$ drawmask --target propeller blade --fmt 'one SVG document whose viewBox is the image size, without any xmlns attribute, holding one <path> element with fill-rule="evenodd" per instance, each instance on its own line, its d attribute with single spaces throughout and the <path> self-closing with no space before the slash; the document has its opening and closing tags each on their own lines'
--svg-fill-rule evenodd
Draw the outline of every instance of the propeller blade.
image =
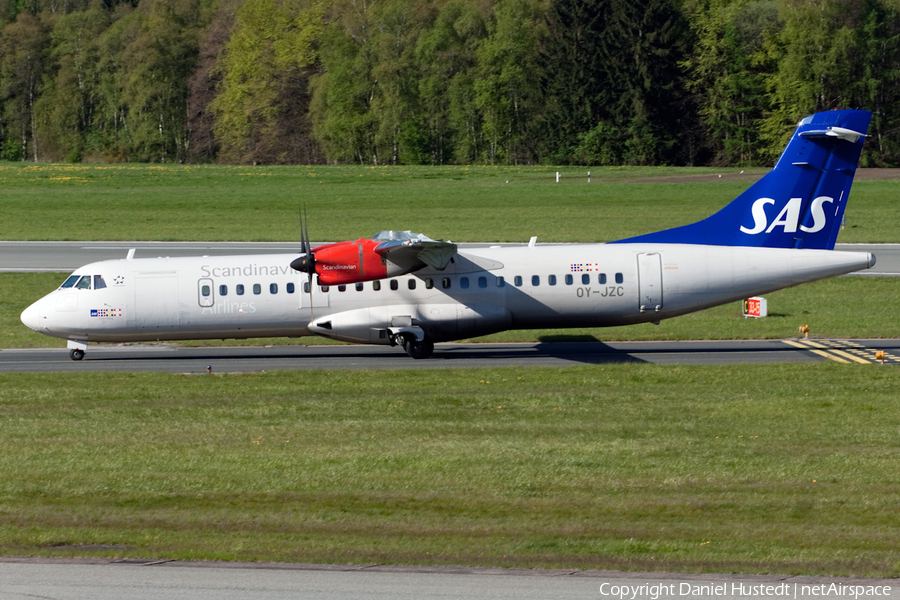
<svg viewBox="0 0 900 600">
<path fill-rule="evenodd" d="M 312 275 L 315 271 L 315 260 L 312 251 L 308 233 L 306 211 L 305 205 L 300 212 L 301 246 L 300 245 L 301 256 L 293 260 L 289 265 L 295 270 L 307 273 L 311 279 Z"/>
<path fill-rule="evenodd" d="M 305 241 L 307 252 L 311 251 L 311 245 L 308 232 L 308 218 L 306 212 L 306 208 L 304 204 L 303 211 L 303 219 L 301 219 L 301 225 L 303 228 L 303 232 L 302 236 Z"/>
<path fill-rule="evenodd" d="M 310 320 L 314 320 L 313 307 L 313 275 L 315 272 L 315 261 L 308 232 L 306 209 L 305 205 L 302 205 L 299 210 L 301 247 L 300 247 L 301 255 L 290 263 L 291 268 L 297 271 L 307 273 L 307 281 L 306 286 L 309 297 Z"/>
<path fill-rule="evenodd" d="M 300 227 L 300 243 L 301 241 L 300 252 L 305 255 L 308 251 L 304 234 L 304 227 L 305 207 L 301 206 L 302 207 L 298 207 L 298 211 Z"/>
</svg>

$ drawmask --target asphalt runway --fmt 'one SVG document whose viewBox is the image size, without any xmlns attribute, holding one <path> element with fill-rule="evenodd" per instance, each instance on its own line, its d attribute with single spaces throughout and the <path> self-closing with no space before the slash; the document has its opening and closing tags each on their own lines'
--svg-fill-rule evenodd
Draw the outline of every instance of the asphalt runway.
<svg viewBox="0 0 900 600">
<path fill-rule="evenodd" d="M 79 267 L 92 262 L 126 257 L 128 251 L 134 247 L 137 258 L 187 256 L 284 253 L 299 252 L 299 243 L 280 242 L 276 243 L 245 242 L 74 242 L 52 241 L 33 242 L 21 241 L 0 241 L 0 272 L 70 272 Z M 873 268 L 858 273 L 868 276 L 900 276 L 900 244 L 874 244 L 856 245 L 838 244 L 836 250 L 870 252 L 876 255 L 877 263 Z M 489 244 L 460 244 L 461 248 L 472 247 L 483 247 Z M 498 245 L 526 245 L 522 244 L 493 244 Z"/>
<path fill-rule="evenodd" d="M 353 370 L 530 367 L 553 367 L 629 363 L 649 363 L 663 365 L 705 365 L 820 362 L 827 361 L 877 364 L 876 351 L 885 351 L 885 364 L 900 364 L 900 340 L 733 340 L 726 341 L 557 342 L 547 343 L 451 343 L 436 345 L 434 357 L 422 360 L 411 359 L 399 347 L 343 345 L 278 346 L 258 347 L 207 347 L 187 348 L 170 345 L 89 345 L 84 361 L 72 361 L 66 348 L 42 349 L 0 349 L 0 372 L 160 372 L 200 374 L 242 373 L 278 370 L 317 370 L 326 369 Z"/>
<path fill-rule="evenodd" d="M 152 599 L 229 600 L 295 600 L 460 600 L 481 599 L 506 600 L 604 599 L 655 600 L 694 599 L 741 600 L 760 598 L 813 600 L 820 598 L 899 598 L 900 581 L 888 579 L 859 579 L 767 575 L 712 575 L 550 570 L 446 568 L 382 566 L 249 564 L 245 563 L 188 563 L 171 561 L 91 561 L 40 559 L 0 559 L 0 600 L 51 598 L 55 600 L 148 600 Z"/>
</svg>

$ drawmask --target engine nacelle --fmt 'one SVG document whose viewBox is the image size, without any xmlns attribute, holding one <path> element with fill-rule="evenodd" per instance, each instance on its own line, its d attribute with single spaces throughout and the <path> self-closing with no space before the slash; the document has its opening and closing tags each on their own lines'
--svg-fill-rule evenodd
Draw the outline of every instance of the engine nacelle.
<svg viewBox="0 0 900 600">
<path fill-rule="evenodd" d="M 402 269 L 393 265 L 373 250 L 381 242 L 369 239 L 360 239 L 354 242 L 341 242 L 318 247 L 313 250 L 316 274 L 320 285 L 331 285 L 348 284 L 386 278 L 402 274 Z"/>
<path fill-rule="evenodd" d="M 435 241 L 420 235 L 406 234 L 406 236 L 384 236 L 380 233 L 375 239 L 364 239 L 328 244 L 308 250 L 306 240 L 301 243 L 301 255 L 291 262 L 291 267 L 297 271 L 317 274 L 319 285 L 335 285 L 355 283 L 393 277 L 409 273 L 427 266 L 440 270 L 444 269 L 457 251 L 457 245 L 451 242 Z"/>
</svg>

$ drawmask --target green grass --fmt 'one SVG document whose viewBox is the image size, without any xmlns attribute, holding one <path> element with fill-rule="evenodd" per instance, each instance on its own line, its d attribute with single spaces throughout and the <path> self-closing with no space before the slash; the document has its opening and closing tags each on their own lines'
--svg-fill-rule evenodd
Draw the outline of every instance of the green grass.
<svg viewBox="0 0 900 600">
<path fill-rule="evenodd" d="M 438 238 L 460 241 L 526 241 L 535 234 L 543 242 L 586 242 L 609 241 L 691 222 L 715 212 L 749 186 L 751 179 L 734 169 L 647 167 L 591 168 L 593 183 L 587 184 L 587 168 L 559 167 L 395 167 L 329 166 L 261 167 L 150 165 L 67 165 L 0 163 L 2 240 L 171 240 L 286 241 L 299 239 L 298 206 L 307 206 L 313 240 L 338 240 L 372 236 L 378 229 L 411 229 Z M 896 201 L 900 180 L 871 180 L 856 182 L 839 242 L 899 242 L 900 204 Z M 555 171 L 563 173 L 561 183 L 555 183 Z M 697 175 L 710 178 L 697 182 Z"/>
<path fill-rule="evenodd" d="M 301 378 L 290 372 L 249 375 L 191 376 L 161 374 L 0 374 L 0 553 L 14 555 L 161 557 L 183 559 L 485 565 L 679 571 L 800 573 L 892 577 L 900 575 L 900 514 L 897 510 L 900 413 L 900 371 L 888 367 L 826 364 L 667 368 L 650 365 L 619 365 L 557 369 L 492 369 L 472 371 L 323 372 Z"/>
<path fill-rule="evenodd" d="M 827 338 L 885 338 L 900 337 L 900 323 L 893 308 L 900 293 L 900 278 L 840 277 L 800 286 L 766 295 L 770 316 L 763 319 L 746 319 L 742 317 L 740 303 L 733 303 L 665 321 L 658 325 L 646 324 L 623 327 L 551 330 L 510 331 L 476 339 L 480 341 L 514 342 L 549 341 L 562 339 L 633 340 L 658 339 L 741 339 L 784 338 L 796 336 L 800 325 L 809 325 L 812 337 Z M 45 336 L 28 329 L 19 321 L 19 316 L 26 306 L 57 287 L 65 278 L 65 274 L 41 273 L 18 274 L 0 273 L 0 347 L 11 348 L 36 347 L 64 347 L 65 341 Z M 298 340 L 286 338 L 266 338 L 254 340 L 218 340 L 186 342 L 191 345 L 295 344 Z M 334 343 L 323 338 L 307 337 L 299 343 Z"/>
</svg>

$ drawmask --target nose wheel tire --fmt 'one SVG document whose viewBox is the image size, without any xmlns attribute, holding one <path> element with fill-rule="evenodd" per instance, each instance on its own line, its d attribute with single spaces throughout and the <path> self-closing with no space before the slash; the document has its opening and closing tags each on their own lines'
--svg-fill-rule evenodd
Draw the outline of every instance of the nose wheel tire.
<svg viewBox="0 0 900 600">
<path fill-rule="evenodd" d="M 413 336 L 403 335 L 401 342 L 402 346 L 409 356 L 414 359 L 424 359 L 432 356 L 434 349 L 434 342 L 426 336 L 422 341 L 417 341 Z"/>
<path fill-rule="evenodd" d="M 85 354 L 84 350 L 79 349 L 75 348 L 70 350 L 69 354 L 71 360 L 79 361 L 84 358 Z"/>
</svg>

